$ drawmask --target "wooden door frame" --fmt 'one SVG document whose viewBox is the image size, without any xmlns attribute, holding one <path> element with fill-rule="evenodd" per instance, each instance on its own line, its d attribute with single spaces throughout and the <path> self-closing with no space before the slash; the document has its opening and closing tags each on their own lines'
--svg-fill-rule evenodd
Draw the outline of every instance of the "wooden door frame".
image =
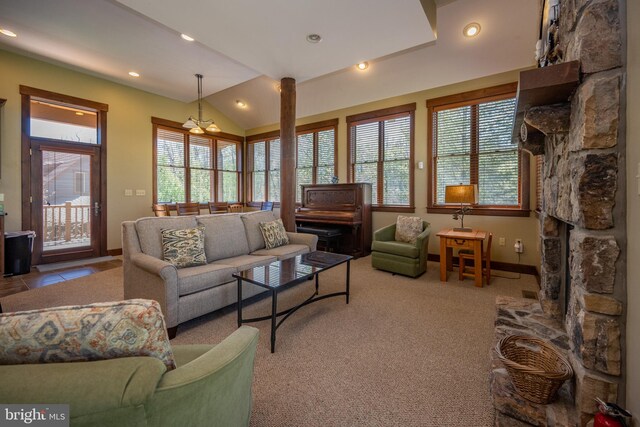
<svg viewBox="0 0 640 427">
<path fill-rule="evenodd" d="M 100 147 L 92 144 L 72 143 L 67 143 L 60 141 L 37 138 L 31 138 L 31 146 L 32 150 L 31 159 L 35 170 L 32 169 L 33 176 L 32 185 L 32 194 L 40 194 L 42 175 L 42 155 L 44 151 L 90 156 L 90 167 L 92 171 L 100 168 L 97 158 L 101 153 Z M 52 262 L 68 261 L 72 259 L 93 257 L 101 255 L 102 234 L 96 232 L 101 223 L 92 219 L 90 228 L 91 244 L 87 246 L 83 246 L 53 249 L 45 252 L 40 245 L 34 245 L 33 259 L 40 264 L 46 264 Z M 40 238 L 44 244 L 43 212 L 44 200 L 41 200 L 41 204 L 37 205 L 32 201 L 31 229 L 36 231 L 36 238 Z M 100 194 L 100 189 L 97 183 L 92 179 L 90 183 L 91 189 L 91 194 Z M 93 217 L 95 211 L 93 205 L 94 197 L 90 200 L 89 215 Z M 97 197 L 98 203 L 101 198 Z"/>
<path fill-rule="evenodd" d="M 21 110 L 21 182 L 22 204 L 22 229 L 26 230 L 31 229 L 33 214 L 31 199 L 32 180 L 31 157 L 30 118 L 30 102 L 32 97 L 65 103 L 95 110 L 97 114 L 97 135 L 100 154 L 100 169 L 99 173 L 100 179 L 100 193 L 98 198 L 100 203 L 100 216 L 98 221 L 100 232 L 95 238 L 99 239 L 97 256 L 107 256 L 107 148 L 107 119 L 108 105 L 93 101 L 21 85 L 19 89 L 22 101 Z"/>
</svg>

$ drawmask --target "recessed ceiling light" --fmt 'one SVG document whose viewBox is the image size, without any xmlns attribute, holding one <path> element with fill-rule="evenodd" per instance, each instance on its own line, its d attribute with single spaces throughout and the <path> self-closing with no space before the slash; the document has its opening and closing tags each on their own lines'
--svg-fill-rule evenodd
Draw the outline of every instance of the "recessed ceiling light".
<svg viewBox="0 0 640 427">
<path fill-rule="evenodd" d="M 194 41 L 194 38 L 190 37 L 190 36 L 183 33 L 181 34 L 181 38 L 185 40 L 190 42 Z"/>
<path fill-rule="evenodd" d="M 17 37 L 16 33 L 13 32 L 9 30 L 4 28 L 0 28 L 0 33 L 1 33 L 7 36 L 12 37 Z"/>
<path fill-rule="evenodd" d="M 318 43 L 322 41 L 322 37 L 318 34 L 310 34 L 306 36 L 306 40 L 310 43 Z"/>
<path fill-rule="evenodd" d="M 471 23 L 464 27 L 463 32 L 464 36 L 469 37 L 473 37 L 478 35 L 481 29 L 480 24 L 473 22 L 475 23 Z"/>
<path fill-rule="evenodd" d="M 237 100 L 235 101 L 238 108 L 246 108 L 247 106 L 247 105 L 244 101 L 240 100 Z"/>
<path fill-rule="evenodd" d="M 130 71 L 128 74 L 133 77 L 140 77 L 140 74 L 134 71 Z"/>
<path fill-rule="evenodd" d="M 367 69 L 369 65 L 368 62 L 361 62 L 357 64 L 356 67 L 359 70 L 365 70 Z"/>
</svg>

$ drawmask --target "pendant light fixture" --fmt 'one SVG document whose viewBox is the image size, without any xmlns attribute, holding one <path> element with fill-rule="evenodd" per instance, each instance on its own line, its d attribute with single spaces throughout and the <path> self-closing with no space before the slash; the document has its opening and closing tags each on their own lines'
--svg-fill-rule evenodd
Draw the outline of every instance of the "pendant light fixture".
<svg viewBox="0 0 640 427">
<path fill-rule="evenodd" d="M 205 129 L 208 132 L 219 132 L 221 129 L 217 126 L 213 120 L 202 120 L 202 81 L 203 75 L 199 74 L 196 74 L 197 81 L 198 99 L 198 115 L 197 119 L 192 116 L 183 124 L 183 127 L 189 129 L 189 132 L 195 134 L 201 134 L 205 133 Z"/>
</svg>

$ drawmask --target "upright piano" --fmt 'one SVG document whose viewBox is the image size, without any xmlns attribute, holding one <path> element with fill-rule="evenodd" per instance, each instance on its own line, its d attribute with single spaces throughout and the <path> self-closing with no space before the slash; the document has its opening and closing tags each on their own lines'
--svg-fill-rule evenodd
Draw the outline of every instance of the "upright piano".
<svg viewBox="0 0 640 427">
<path fill-rule="evenodd" d="M 370 254 L 372 235 L 372 191 L 370 183 L 351 183 L 347 184 L 319 184 L 302 186 L 302 206 L 296 210 L 295 219 L 298 226 L 341 230 L 336 251 L 356 257 L 361 257 Z"/>
</svg>

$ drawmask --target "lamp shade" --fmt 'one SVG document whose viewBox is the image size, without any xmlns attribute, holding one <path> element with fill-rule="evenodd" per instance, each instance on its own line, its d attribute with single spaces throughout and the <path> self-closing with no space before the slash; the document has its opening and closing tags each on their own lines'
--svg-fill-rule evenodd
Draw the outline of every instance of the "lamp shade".
<svg viewBox="0 0 640 427">
<path fill-rule="evenodd" d="M 184 128 L 191 129 L 198 127 L 198 126 L 192 118 L 190 117 L 183 125 Z"/>
<path fill-rule="evenodd" d="M 478 203 L 478 196 L 477 185 L 464 185 L 451 185 L 445 187 L 445 203 L 466 203 L 471 204 Z"/>
<path fill-rule="evenodd" d="M 206 129 L 206 131 L 211 132 L 220 132 L 220 128 L 214 123 L 211 123 Z"/>
</svg>

